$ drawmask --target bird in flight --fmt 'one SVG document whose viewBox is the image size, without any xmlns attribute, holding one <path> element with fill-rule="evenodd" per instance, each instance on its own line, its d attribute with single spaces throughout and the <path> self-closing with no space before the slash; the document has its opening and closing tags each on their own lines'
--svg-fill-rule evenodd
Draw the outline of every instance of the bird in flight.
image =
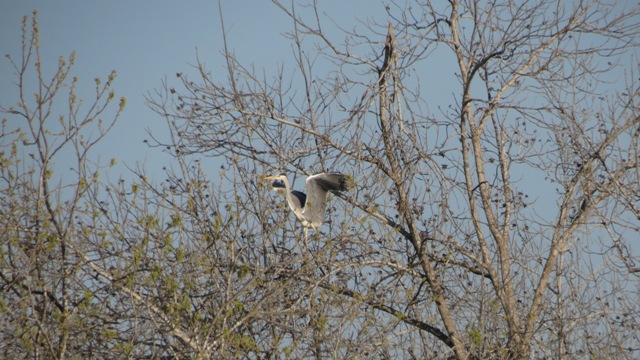
<svg viewBox="0 0 640 360">
<path fill-rule="evenodd" d="M 308 229 L 312 228 L 315 230 L 324 223 L 324 214 L 327 201 L 327 192 L 336 192 L 347 191 L 349 188 L 347 184 L 349 178 L 345 175 L 340 173 L 319 173 L 310 176 L 306 179 L 305 188 L 306 194 L 296 190 L 292 190 L 287 177 L 285 174 L 265 177 L 265 180 L 274 180 L 272 186 L 274 190 L 285 195 L 288 205 L 302 224 L 304 228 L 305 241 L 308 248 Z"/>
</svg>

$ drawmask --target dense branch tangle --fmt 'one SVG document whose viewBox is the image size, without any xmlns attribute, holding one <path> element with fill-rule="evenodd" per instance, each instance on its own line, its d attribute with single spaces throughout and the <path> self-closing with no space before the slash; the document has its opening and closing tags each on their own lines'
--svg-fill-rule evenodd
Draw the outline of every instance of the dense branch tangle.
<svg viewBox="0 0 640 360">
<path fill-rule="evenodd" d="M 339 28 L 339 22 L 329 22 L 319 2 L 304 6 L 275 3 L 292 27 L 285 37 L 293 45 L 293 61 L 258 74 L 255 66 L 242 66 L 224 36 L 225 73 L 210 73 L 202 63 L 165 83 L 148 104 L 168 121 L 169 137 L 153 134 L 148 144 L 173 156 L 166 166 L 166 178 L 154 181 L 143 166 L 132 171 L 135 176 L 109 183 L 88 160 L 87 153 L 111 126 L 97 122 L 112 97 L 105 85 L 96 84 L 96 104 L 82 117 L 73 95 L 62 107 L 72 109 L 59 125 L 44 121 L 58 109 L 47 102 L 60 94 L 68 69 L 63 63 L 53 82 L 42 86 L 34 107 L 25 87 L 18 107 L 1 109 L 8 118 L 0 138 L 2 229 L 1 301 L 4 357 L 17 357 L 30 350 L 33 357 L 248 358 L 417 358 L 502 359 L 638 356 L 637 249 L 633 247 L 638 227 L 638 102 L 640 98 L 636 64 L 627 66 L 638 44 L 638 6 L 630 5 L 623 11 L 597 1 L 566 4 L 463 1 L 390 3 L 381 16 L 343 28 L 344 42 L 338 43 L 328 27 Z M 329 203 L 324 223 L 303 247 L 303 230 L 261 180 L 266 173 L 310 174 L 334 170 L 353 175 L 355 188 Z M 56 155 L 73 157 L 75 173 L 60 188 L 51 176 Z M 14 120 L 25 123 L 23 134 L 6 125 Z M 13 64 L 19 77 L 27 62 Z M 34 50 L 25 42 L 26 58 Z M 68 86 L 74 95 L 75 79 Z"/>
<path fill-rule="evenodd" d="M 325 32 L 319 3 L 304 8 L 276 3 L 291 20 L 296 71 L 291 74 L 281 71 L 269 78 L 241 65 L 227 48 L 227 87 L 199 65 L 200 84 L 180 75 L 184 90 L 172 98 L 173 89 L 165 89 L 168 101 L 151 103 L 169 119 L 177 137 L 174 146 L 182 152 L 219 155 L 241 179 L 281 170 L 308 174 L 325 171 L 353 172 L 358 188 L 336 203 L 341 214 L 330 211 L 331 226 L 316 237 L 315 260 L 320 274 L 333 274 L 316 283 L 307 282 L 309 296 L 347 298 L 387 314 L 383 326 L 365 329 L 345 316 L 335 327 L 383 335 L 403 324 L 410 329 L 398 337 L 394 350 L 411 343 L 404 355 L 433 348 L 461 358 L 528 358 L 532 353 L 558 358 L 568 351 L 616 354 L 617 340 L 601 346 L 582 340 L 576 328 L 594 329 L 604 325 L 583 314 L 595 308 L 575 294 L 599 277 L 574 261 L 575 273 L 566 269 L 567 251 L 594 252 L 588 242 L 578 238 L 599 239 L 606 234 L 619 243 L 625 232 L 637 228 L 632 188 L 637 179 L 637 113 L 637 80 L 618 90 L 628 95 L 607 97 L 600 76 L 618 69 L 598 57 L 623 55 L 626 47 L 637 46 L 637 9 L 625 13 L 597 2 L 561 5 L 465 2 L 453 0 L 445 4 L 390 5 L 387 13 L 391 21 L 362 30 L 345 30 L 345 43 L 339 46 Z M 299 236 L 281 212 L 265 212 L 263 202 L 253 205 L 264 229 L 279 229 L 279 240 Z M 253 199 L 264 187 L 258 184 L 238 196 Z M 288 270 L 282 275 L 303 283 L 309 278 Z M 633 341 L 621 328 L 610 328 L 610 334 Z M 447 81 L 422 84 L 419 79 L 428 76 Z M 621 257 L 625 268 L 634 269 L 628 257 Z M 358 312 L 355 319 L 369 319 L 369 313 Z M 412 271 L 399 271 L 383 264 L 393 264 Z M 359 262 L 360 266 L 341 267 L 344 262 Z M 633 299 L 622 295 L 621 308 Z M 599 307 L 600 314 L 611 314 L 608 308 Z M 548 341 L 559 333 L 565 334 L 558 340 Z M 308 52 L 308 41 L 317 52 Z"/>
</svg>

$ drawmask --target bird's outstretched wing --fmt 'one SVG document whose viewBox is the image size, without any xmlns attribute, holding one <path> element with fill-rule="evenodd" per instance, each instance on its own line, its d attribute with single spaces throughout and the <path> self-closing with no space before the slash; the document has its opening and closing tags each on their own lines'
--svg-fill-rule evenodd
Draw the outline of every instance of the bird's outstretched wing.
<svg viewBox="0 0 640 360">
<path fill-rule="evenodd" d="M 327 191 L 346 191 L 347 189 L 346 182 L 347 178 L 345 175 L 337 173 L 319 173 L 311 176 L 307 178 L 305 186 L 306 194 L 306 202 L 303 214 L 313 228 L 320 226 L 324 221 L 324 213 L 327 200 Z"/>
</svg>

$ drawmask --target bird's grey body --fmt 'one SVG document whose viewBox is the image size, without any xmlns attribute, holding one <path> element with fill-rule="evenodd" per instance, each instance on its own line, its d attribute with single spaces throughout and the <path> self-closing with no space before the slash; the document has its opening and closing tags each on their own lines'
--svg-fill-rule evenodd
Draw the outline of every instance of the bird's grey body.
<svg viewBox="0 0 640 360">
<path fill-rule="evenodd" d="M 324 214 L 327 201 L 327 193 L 344 191 L 348 190 L 347 181 L 347 176 L 339 173 L 319 173 L 308 177 L 305 184 L 305 188 L 306 194 L 295 190 L 290 190 L 288 179 L 284 174 L 266 177 L 265 179 L 274 180 L 272 185 L 274 189 L 279 192 L 283 192 L 286 197 L 289 206 L 296 216 L 301 222 L 305 229 L 305 240 L 307 237 L 307 233 L 309 226 L 315 230 L 324 223 Z"/>
</svg>

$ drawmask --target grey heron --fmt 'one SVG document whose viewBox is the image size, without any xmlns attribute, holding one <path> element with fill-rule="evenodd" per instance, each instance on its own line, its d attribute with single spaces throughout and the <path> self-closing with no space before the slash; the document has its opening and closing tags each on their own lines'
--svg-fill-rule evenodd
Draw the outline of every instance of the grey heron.
<svg viewBox="0 0 640 360">
<path fill-rule="evenodd" d="M 304 228 L 305 242 L 309 241 L 307 240 L 309 226 L 315 230 L 324 222 L 325 207 L 327 202 L 327 193 L 345 191 L 349 188 L 347 184 L 348 177 L 340 173 L 319 173 L 310 176 L 306 179 L 305 188 L 306 194 L 302 192 L 291 189 L 287 176 L 283 174 L 265 177 L 265 180 L 274 180 L 272 184 L 273 189 L 280 193 L 284 193 L 289 206 L 296 216 L 301 222 Z"/>
</svg>

